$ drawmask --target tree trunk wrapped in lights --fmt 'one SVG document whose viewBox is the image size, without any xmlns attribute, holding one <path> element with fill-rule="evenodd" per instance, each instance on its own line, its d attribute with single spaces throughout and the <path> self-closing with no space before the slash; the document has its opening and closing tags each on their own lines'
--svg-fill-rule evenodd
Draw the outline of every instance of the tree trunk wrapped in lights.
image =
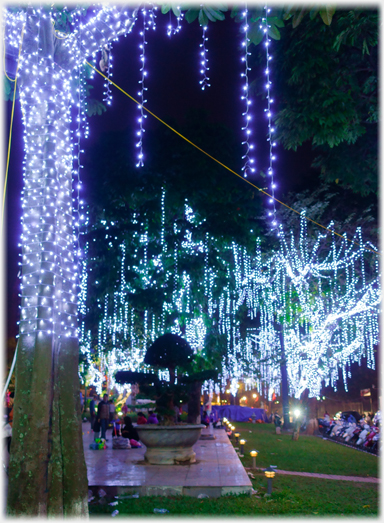
<svg viewBox="0 0 384 523">
<path fill-rule="evenodd" d="M 23 25 L 24 31 L 20 61 L 19 86 L 23 117 L 25 145 L 23 207 L 21 311 L 16 378 L 13 431 L 9 468 L 8 513 L 12 515 L 46 515 L 84 516 L 88 514 L 87 489 L 87 475 L 83 451 L 78 372 L 79 348 L 77 334 L 77 296 L 78 276 L 74 248 L 74 226 L 72 212 L 73 147 L 71 133 L 71 109 L 73 102 L 71 91 L 72 76 L 87 56 L 95 52 L 108 41 L 127 31 L 133 19 L 129 13 L 115 8 L 102 8 L 84 24 L 79 23 L 80 10 L 77 14 L 78 27 L 71 33 L 58 37 L 55 30 L 50 9 L 30 6 L 24 11 L 7 11 L 5 41 L 8 46 L 18 47 Z"/>
</svg>

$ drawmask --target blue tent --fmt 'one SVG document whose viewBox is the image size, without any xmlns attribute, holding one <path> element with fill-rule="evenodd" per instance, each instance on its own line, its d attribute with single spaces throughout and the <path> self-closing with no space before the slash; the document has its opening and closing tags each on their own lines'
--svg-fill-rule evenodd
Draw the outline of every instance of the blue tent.
<svg viewBox="0 0 384 523">
<path fill-rule="evenodd" d="M 225 417 L 232 421 L 247 422 L 255 416 L 255 420 L 261 420 L 264 422 L 269 422 L 267 415 L 264 409 L 239 406 L 226 406 L 212 405 L 212 412 L 215 419 L 221 418 Z"/>
</svg>

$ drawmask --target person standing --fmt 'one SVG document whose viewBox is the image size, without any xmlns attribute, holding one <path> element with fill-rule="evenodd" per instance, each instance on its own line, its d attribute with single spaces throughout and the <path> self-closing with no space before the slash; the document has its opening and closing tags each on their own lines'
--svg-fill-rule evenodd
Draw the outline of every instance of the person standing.
<svg viewBox="0 0 384 523">
<path fill-rule="evenodd" d="M 96 418 L 96 402 L 97 396 L 94 394 L 93 394 L 91 399 L 89 407 L 90 407 L 90 416 L 91 426 L 91 430 L 93 430 L 95 418 Z"/>
<path fill-rule="evenodd" d="M 109 422 L 113 422 L 113 421 L 115 417 L 116 408 L 114 404 L 112 399 L 111 399 L 108 401 L 109 405 Z"/>
<path fill-rule="evenodd" d="M 109 409 L 108 396 L 109 395 L 105 394 L 103 396 L 103 400 L 99 403 L 98 407 L 98 411 L 97 418 L 101 426 L 101 438 L 106 440 L 107 442 L 106 435 L 106 431 L 108 426 L 109 420 Z"/>
</svg>

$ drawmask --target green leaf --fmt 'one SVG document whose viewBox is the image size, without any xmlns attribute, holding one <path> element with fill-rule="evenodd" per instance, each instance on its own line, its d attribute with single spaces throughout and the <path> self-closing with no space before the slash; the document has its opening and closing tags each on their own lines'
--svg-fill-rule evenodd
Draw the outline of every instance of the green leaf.
<svg viewBox="0 0 384 523">
<path fill-rule="evenodd" d="M 319 11 L 319 8 L 318 7 L 314 7 L 313 10 L 312 8 L 309 14 L 310 19 L 313 20 L 316 16 Z"/>
<path fill-rule="evenodd" d="M 270 25 L 268 28 L 268 36 L 276 40 L 280 40 L 280 33 L 278 29 L 275 25 Z"/>
<path fill-rule="evenodd" d="M 221 4 L 215 3 L 214 5 L 216 9 L 216 10 L 224 12 L 227 12 L 228 10 L 228 6 L 225 4 Z"/>
<path fill-rule="evenodd" d="M 11 83 L 4 75 L 4 90 L 5 100 L 7 100 L 9 99 L 9 95 L 11 92 L 12 90 Z"/>
<path fill-rule="evenodd" d="M 163 4 L 161 7 L 161 13 L 164 14 L 168 13 L 171 8 L 171 4 Z"/>
<path fill-rule="evenodd" d="M 286 20 L 292 17 L 294 13 L 292 12 L 295 10 L 295 6 L 293 5 L 287 5 L 284 9 L 283 15 L 283 19 Z"/>
<path fill-rule="evenodd" d="M 331 24 L 333 15 L 334 15 L 336 8 L 334 7 L 326 7 L 322 9 L 320 9 L 319 13 L 324 23 L 329 26 Z"/>
<path fill-rule="evenodd" d="M 363 44 L 363 56 L 365 53 L 369 55 L 369 50 L 366 39 L 364 37 Z"/>
<path fill-rule="evenodd" d="M 180 6 L 176 5 L 172 5 L 172 10 L 175 16 L 178 17 L 179 17 L 181 13 L 181 9 Z"/>
<path fill-rule="evenodd" d="M 250 24 L 250 28 L 248 32 L 248 37 L 251 42 L 255 45 L 257 45 L 263 40 L 264 36 L 264 32 L 262 28 L 260 28 L 260 24 L 258 22 L 254 22 L 256 23 Z"/>
<path fill-rule="evenodd" d="M 293 17 L 292 26 L 294 28 L 296 28 L 300 23 L 308 11 L 306 8 L 302 8 L 300 11 L 297 9 Z"/>
<path fill-rule="evenodd" d="M 251 9 L 250 9 L 248 17 L 248 22 L 253 22 L 261 19 L 264 15 L 264 8 L 262 7 L 255 7 Z"/>
<path fill-rule="evenodd" d="M 213 18 L 212 21 L 220 20 L 224 20 L 225 19 L 225 15 L 224 14 L 219 11 L 221 10 L 214 9 L 210 7 L 207 6 L 204 8 L 207 15 L 207 17 L 209 12 L 211 14 Z"/>
<path fill-rule="evenodd" d="M 241 6 L 237 5 L 236 5 L 232 8 L 230 16 L 232 18 L 236 18 L 241 12 Z"/>
<path fill-rule="evenodd" d="M 269 17 L 267 20 L 269 21 L 267 22 L 281 28 L 286 26 L 284 22 L 281 18 L 275 17 Z"/>
<path fill-rule="evenodd" d="M 4 76 L 4 100 L 6 101 L 11 100 L 12 102 L 13 98 L 14 90 L 15 83 L 10 81 L 7 77 Z M 16 89 L 16 94 L 15 99 L 19 99 L 18 89 Z"/>
<path fill-rule="evenodd" d="M 185 20 L 189 23 L 191 23 L 195 20 L 196 20 L 199 14 L 199 10 L 195 9 L 190 9 L 186 12 L 185 16 Z"/>
<path fill-rule="evenodd" d="M 204 6 L 201 12 L 203 12 L 208 19 L 209 20 L 213 22 L 217 21 L 216 20 L 216 18 L 213 13 L 214 12 L 211 8 Z"/>
<path fill-rule="evenodd" d="M 204 11 L 202 10 L 201 9 L 198 16 L 199 24 L 204 27 L 208 25 L 208 19 Z"/>
<path fill-rule="evenodd" d="M 90 65 L 86 64 L 83 66 L 84 68 L 85 77 L 88 79 L 89 79 L 92 77 L 93 71 L 92 67 Z M 91 61 L 90 59 L 90 63 L 95 66 L 97 66 L 96 65 L 95 61 Z"/>
<path fill-rule="evenodd" d="M 284 8 L 282 7 L 271 6 L 271 8 L 270 17 L 274 17 L 280 19 L 278 20 L 283 20 L 284 10 Z"/>
<path fill-rule="evenodd" d="M 88 116 L 99 115 L 106 111 L 106 106 L 101 102 L 93 98 L 89 98 L 87 101 L 87 114 Z"/>
</svg>

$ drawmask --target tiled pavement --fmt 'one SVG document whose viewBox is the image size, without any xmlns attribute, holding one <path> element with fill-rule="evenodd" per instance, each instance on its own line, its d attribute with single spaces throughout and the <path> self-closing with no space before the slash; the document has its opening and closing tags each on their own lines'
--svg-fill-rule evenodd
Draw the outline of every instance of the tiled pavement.
<svg viewBox="0 0 384 523">
<path fill-rule="evenodd" d="M 189 465 L 155 465 L 147 464 L 144 460 L 145 447 L 138 449 L 128 449 L 124 450 L 112 449 L 112 440 L 109 430 L 107 434 L 107 450 L 90 450 L 89 445 L 93 440 L 93 434 L 88 423 L 83 423 L 83 437 L 85 457 L 87 467 L 89 488 L 95 492 L 101 487 L 110 495 L 137 493 L 141 495 L 187 495 L 196 497 L 200 494 L 205 494 L 211 497 L 217 497 L 229 493 L 252 492 L 252 484 L 247 474 L 226 434 L 225 430 L 219 429 L 214 430 L 215 439 L 200 439 L 194 447 L 197 462 Z"/>
</svg>

